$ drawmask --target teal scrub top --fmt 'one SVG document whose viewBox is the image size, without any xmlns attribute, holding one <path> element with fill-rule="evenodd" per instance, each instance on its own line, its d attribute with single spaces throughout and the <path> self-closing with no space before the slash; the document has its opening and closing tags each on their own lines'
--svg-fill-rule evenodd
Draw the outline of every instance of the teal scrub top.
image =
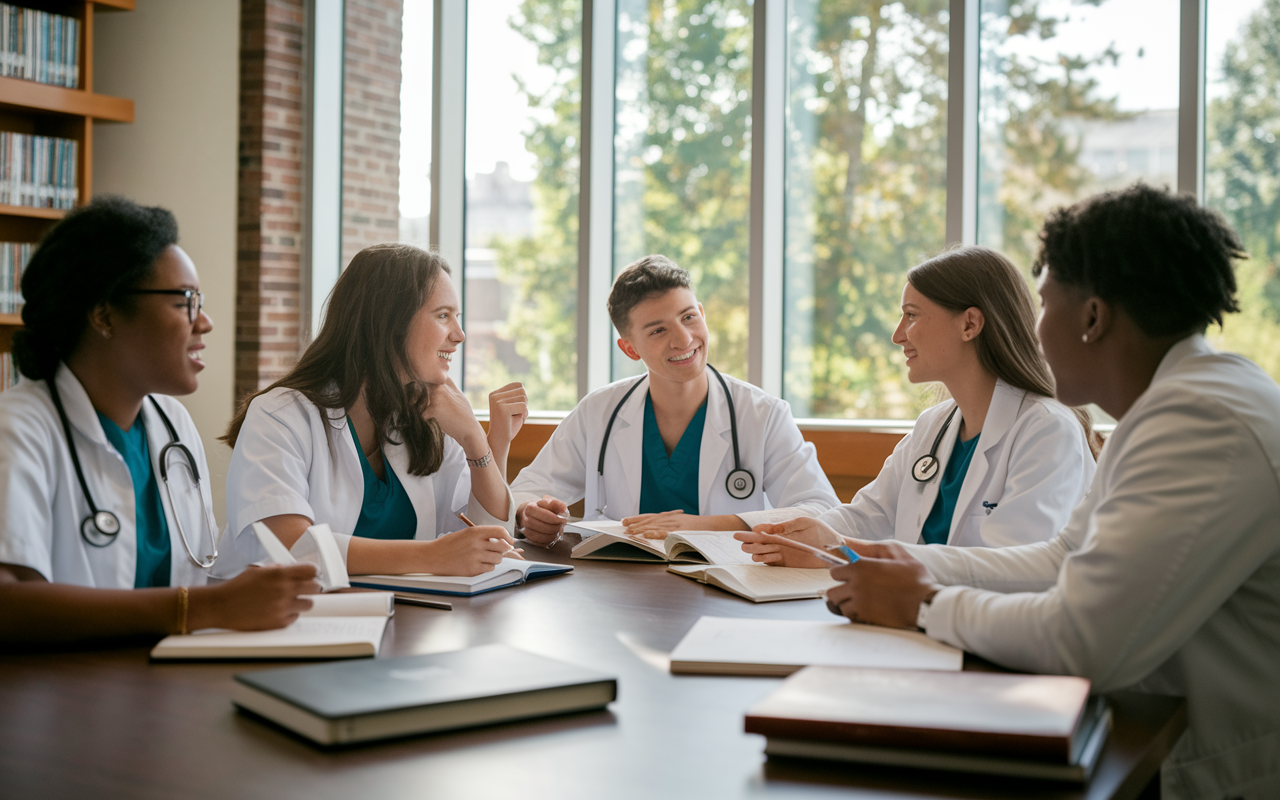
<svg viewBox="0 0 1280 800">
<path fill-rule="evenodd" d="M 135 496 L 137 551 L 134 588 L 166 587 L 170 586 L 171 560 L 171 542 L 158 486 L 150 458 L 145 427 L 141 412 L 127 433 L 106 416 L 98 411 L 98 416 L 107 439 L 123 458 L 130 472 Z"/>
<path fill-rule="evenodd" d="M 689 423 L 672 453 L 668 456 L 658 427 L 650 398 L 646 394 L 643 433 L 640 513 L 657 513 L 682 509 L 686 514 L 697 515 L 700 507 L 698 494 L 701 445 L 705 421 L 707 404 L 705 400 Z"/>
<path fill-rule="evenodd" d="M 922 540 L 928 544 L 945 544 L 948 539 L 956 503 L 973 454 L 980 438 L 980 434 L 965 442 L 957 441 L 942 476 L 938 495 L 922 529 Z"/>
<path fill-rule="evenodd" d="M 362 505 L 358 521 L 353 535 L 378 539 L 414 539 L 417 523 L 416 512 L 411 501 L 391 465 L 384 457 L 384 478 L 379 479 L 365 457 L 356 430 L 348 417 L 348 426 L 360 457 L 364 485 Z"/>
</svg>

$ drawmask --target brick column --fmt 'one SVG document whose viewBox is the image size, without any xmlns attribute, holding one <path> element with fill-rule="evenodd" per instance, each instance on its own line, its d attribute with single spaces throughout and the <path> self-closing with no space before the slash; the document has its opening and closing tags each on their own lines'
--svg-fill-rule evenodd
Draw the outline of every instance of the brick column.
<svg viewBox="0 0 1280 800">
<path fill-rule="evenodd" d="M 359 250 L 371 244 L 399 240 L 399 158 L 401 61 L 403 0 L 346 0 L 344 86 L 342 259 L 344 267 Z"/>
<path fill-rule="evenodd" d="M 235 397 L 261 389 L 283 375 L 295 362 L 300 352 L 300 320 L 301 261 L 304 210 L 304 147 L 305 13 L 304 0 L 241 0 L 240 159 L 239 174 Z"/>
</svg>

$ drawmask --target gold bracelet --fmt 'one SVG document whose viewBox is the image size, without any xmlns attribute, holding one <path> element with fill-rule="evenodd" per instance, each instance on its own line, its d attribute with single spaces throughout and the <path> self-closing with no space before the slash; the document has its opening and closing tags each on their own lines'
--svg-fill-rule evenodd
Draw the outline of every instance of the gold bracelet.
<svg viewBox="0 0 1280 800">
<path fill-rule="evenodd" d="M 179 621 L 179 632 L 182 636 L 187 634 L 188 610 L 188 603 L 189 599 L 187 587 L 183 586 L 178 588 L 178 597 L 179 611 L 178 615 Z"/>
</svg>

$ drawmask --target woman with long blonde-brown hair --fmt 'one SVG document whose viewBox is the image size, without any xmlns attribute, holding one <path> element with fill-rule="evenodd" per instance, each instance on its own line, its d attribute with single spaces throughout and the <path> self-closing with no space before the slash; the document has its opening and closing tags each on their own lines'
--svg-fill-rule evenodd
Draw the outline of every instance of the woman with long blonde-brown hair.
<svg viewBox="0 0 1280 800">
<path fill-rule="evenodd" d="M 236 567 L 262 556 L 250 526 L 263 522 L 286 546 L 292 546 L 313 523 L 331 526 L 351 574 L 428 572 L 447 575 L 479 575 L 512 554 L 514 514 L 504 474 L 508 448 L 527 414 L 524 389 L 516 382 L 489 394 L 490 426 L 486 435 L 466 398 L 449 379 L 449 364 L 464 339 L 460 302 L 446 262 L 439 255 L 403 243 L 367 247 L 354 257 L 334 285 L 320 332 L 290 374 L 245 401 L 222 440 L 234 447 L 226 484 L 228 533 Z"/>
<path fill-rule="evenodd" d="M 916 266 L 908 274 L 902 297 L 902 315 L 892 340 L 903 349 L 910 382 L 939 382 L 951 397 L 924 411 L 887 461 L 877 478 L 857 493 L 851 502 L 813 518 L 757 527 L 754 532 L 737 535 L 757 561 L 794 566 L 824 566 L 818 559 L 768 540 L 767 534 L 785 535 L 815 545 L 839 545 L 842 536 L 920 543 L 996 547 L 1046 540 L 1057 532 L 1085 493 L 1094 473 L 1093 433 L 1087 416 L 1055 401 L 1053 377 L 1038 349 L 1034 328 L 1036 314 L 1028 284 L 1012 263 L 995 251 L 979 246 L 949 250 Z"/>
</svg>

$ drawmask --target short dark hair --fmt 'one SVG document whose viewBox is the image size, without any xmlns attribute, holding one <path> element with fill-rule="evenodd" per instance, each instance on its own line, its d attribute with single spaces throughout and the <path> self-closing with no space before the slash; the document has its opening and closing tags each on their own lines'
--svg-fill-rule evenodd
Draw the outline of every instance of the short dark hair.
<svg viewBox="0 0 1280 800">
<path fill-rule="evenodd" d="M 1037 277 L 1044 268 L 1051 268 L 1055 281 L 1082 289 L 1122 308 L 1146 336 L 1157 337 L 1203 332 L 1211 322 L 1221 325 L 1225 314 L 1238 311 L 1233 261 L 1247 257 L 1240 239 L 1221 215 L 1198 205 L 1194 198 L 1138 183 L 1128 188 L 1100 194 L 1051 213 L 1040 232 L 1041 246 L 1032 270 Z"/>
<path fill-rule="evenodd" d="M 21 285 L 25 305 L 22 312 L 23 328 L 14 333 L 12 348 L 15 364 L 25 377 L 36 380 L 53 378 L 59 362 L 72 355 L 88 324 L 89 313 L 104 301 L 128 309 L 134 301 L 126 292 L 147 281 L 164 249 L 178 242 L 178 226 L 172 213 L 164 208 L 142 206 L 123 197 L 105 195 L 70 213 L 47 232 L 24 269 Z"/>
<path fill-rule="evenodd" d="M 692 288 L 690 276 L 688 272 L 663 255 L 654 254 L 643 257 L 624 268 L 615 279 L 608 300 L 608 312 L 615 328 L 625 336 L 630 326 L 629 315 L 636 305 L 652 297 L 677 288 Z"/>
</svg>

